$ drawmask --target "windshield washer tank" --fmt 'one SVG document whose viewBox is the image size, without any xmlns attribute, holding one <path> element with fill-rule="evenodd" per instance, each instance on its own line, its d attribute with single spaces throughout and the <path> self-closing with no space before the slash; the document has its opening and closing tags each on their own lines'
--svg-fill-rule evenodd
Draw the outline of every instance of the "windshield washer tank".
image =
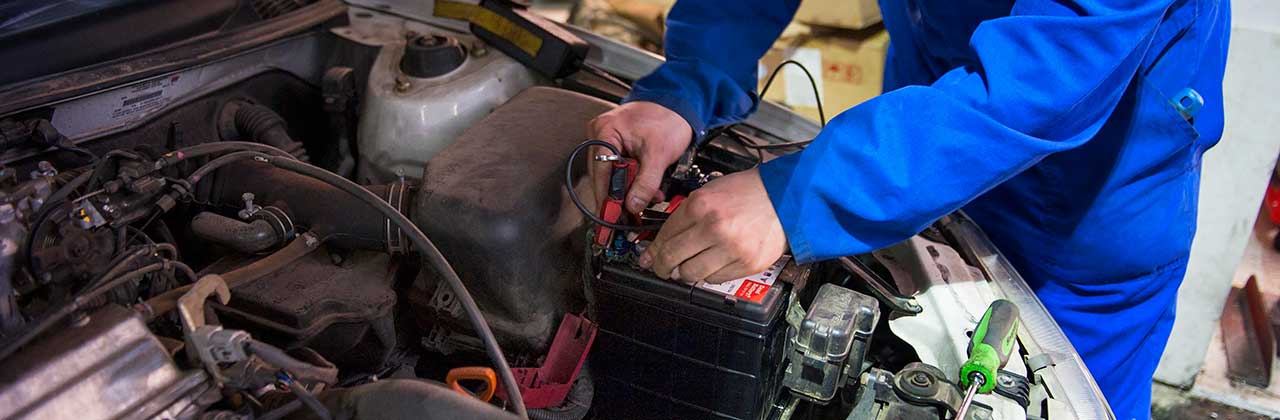
<svg viewBox="0 0 1280 420">
<path fill-rule="evenodd" d="M 465 57 L 457 68 L 435 77 L 421 78 L 405 74 L 401 68 L 406 42 L 414 42 L 415 36 L 399 42 L 384 44 L 371 70 L 359 125 L 359 158 L 357 173 L 359 181 L 367 183 L 380 183 L 392 181 L 403 175 L 412 177 L 420 174 L 427 161 L 454 141 L 465 129 L 478 122 L 495 108 L 530 86 L 540 84 L 541 78 L 529 69 L 498 51 L 478 43 L 462 42 L 468 46 Z"/>
</svg>

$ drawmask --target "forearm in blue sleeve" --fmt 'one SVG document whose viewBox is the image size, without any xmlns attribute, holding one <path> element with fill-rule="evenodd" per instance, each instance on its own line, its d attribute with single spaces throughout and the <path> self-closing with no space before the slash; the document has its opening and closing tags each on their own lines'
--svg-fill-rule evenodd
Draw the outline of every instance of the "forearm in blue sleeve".
<svg viewBox="0 0 1280 420">
<path fill-rule="evenodd" d="M 910 86 L 884 94 L 846 111 L 831 121 L 811 145 L 801 152 L 770 161 L 760 167 L 761 176 L 796 257 L 803 262 L 871 251 L 906 239 L 940 217 L 1031 166 L 1049 154 L 1077 147 L 1092 137 L 1110 115 L 1135 74 L 1169 1 L 1092 1 L 1021 0 L 1014 4 L 1013 15 L 981 23 L 969 42 L 980 62 L 951 70 L 930 86 Z"/>
<path fill-rule="evenodd" d="M 728 2 L 717 0 L 679 0 L 668 15 L 665 43 L 666 62 L 651 74 L 637 81 L 625 102 L 646 101 L 658 103 L 680 114 L 700 136 L 707 128 L 740 121 L 755 110 L 758 99 L 754 93 L 757 80 L 757 63 L 788 24 L 799 4 L 799 0 L 743 0 Z"/>
</svg>

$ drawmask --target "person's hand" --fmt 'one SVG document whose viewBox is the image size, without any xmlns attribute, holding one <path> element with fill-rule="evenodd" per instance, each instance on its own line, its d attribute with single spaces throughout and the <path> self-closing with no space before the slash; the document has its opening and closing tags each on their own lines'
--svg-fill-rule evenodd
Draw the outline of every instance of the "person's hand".
<svg viewBox="0 0 1280 420">
<path fill-rule="evenodd" d="M 787 239 L 756 168 L 747 171 L 730 174 L 710 182 L 695 191 L 685 199 L 665 223 L 655 239 L 640 257 L 639 264 L 643 267 L 652 269 L 657 276 L 690 283 L 701 281 L 720 283 L 760 272 L 768 268 L 786 251 Z"/>
<path fill-rule="evenodd" d="M 633 214 L 638 214 L 654 201 L 661 200 L 659 188 L 665 170 L 678 159 L 692 141 L 692 128 L 678 113 L 656 103 L 638 101 L 628 103 L 594 118 L 588 125 L 588 138 L 602 140 L 620 148 L 624 155 L 636 159 L 639 166 L 637 174 L 624 202 L 625 208 Z M 610 164 L 593 161 L 588 164 L 588 173 L 592 181 L 594 197 L 598 200 L 603 200 L 607 193 Z M 592 157 L 610 152 L 601 147 L 593 147 L 590 153 Z"/>
</svg>

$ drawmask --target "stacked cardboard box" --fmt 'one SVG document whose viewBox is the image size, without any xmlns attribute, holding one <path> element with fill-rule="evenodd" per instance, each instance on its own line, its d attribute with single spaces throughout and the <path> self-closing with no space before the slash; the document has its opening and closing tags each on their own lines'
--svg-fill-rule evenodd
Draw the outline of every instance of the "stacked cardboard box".
<svg viewBox="0 0 1280 420">
<path fill-rule="evenodd" d="M 888 38 L 880 25 L 881 15 L 876 0 L 803 0 L 794 20 L 768 53 L 762 59 L 758 68 L 759 88 L 763 88 L 770 74 L 778 64 L 788 59 L 800 62 L 812 73 L 819 88 L 827 119 L 881 93 Z M 572 21 L 606 35 L 660 53 L 666 13 L 676 0 L 581 0 Z M 792 65 L 782 69 L 765 97 L 782 104 L 811 119 L 818 120 L 817 102 L 808 79 L 801 70 Z"/>
<path fill-rule="evenodd" d="M 881 22 L 881 14 L 877 0 L 803 0 L 795 16 L 794 21 L 807 24 L 827 27 L 851 29 L 855 30 L 864 29 Z"/>
<path fill-rule="evenodd" d="M 881 16 L 876 0 L 803 0 L 793 23 L 761 61 L 758 71 L 761 90 L 777 64 L 789 59 L 799 62 L 812 73 L 818 85 L 826 118 L 830 119 L 839 113 L 881 93 L 885 59 L 889 40 L 880 24 Z M 798 113 L 814 120 L 820 119 L 816 99 L 811 85 L 804 72 L 792 65 L 783 67 L 765 96 L 767 99 L 784 104 Z"/>
<path fill-rule="evenodd" d="M 759 88 L 763 89 L 770 75 L 779 64 L 788 59 L 798 62 L 808 69 L 815 79 L 827 119 L 881 93 L 888 37 L 882 28 L 876 27 L 856 31 L 841 29 L 810 27 L 800 24 L 794 24 L 762 59 L 758 68 Z M 764 98 L 786 105 L 798 113 L 816 121 L 819 117 L 816 98 L 808 78 L 802 70 L 791 64 L 779 69 L 779 73 Z"/>
</svg>

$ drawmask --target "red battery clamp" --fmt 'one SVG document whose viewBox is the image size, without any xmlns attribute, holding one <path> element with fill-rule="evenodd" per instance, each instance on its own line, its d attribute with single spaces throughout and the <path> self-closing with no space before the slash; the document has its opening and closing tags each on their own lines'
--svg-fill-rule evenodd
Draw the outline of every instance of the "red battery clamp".
<svg viewBox="0 0 1280 420">
<path fill-rule="evenodd" d="M 608 193 L 598 213 L 599 217 L 609 223 L 618 224 L 622 219 L 625 209 L 624 202 L 626 194 L 634 180 L 638 171 L 638 165 L 636 160 L 629 158 L 615 158 L 611 163 L 611 173 L 609 178 Z M 614 229 L 598 224 L 595 228 L 595 245 L 604 247 L 609 245 Z"/>
</svg>

